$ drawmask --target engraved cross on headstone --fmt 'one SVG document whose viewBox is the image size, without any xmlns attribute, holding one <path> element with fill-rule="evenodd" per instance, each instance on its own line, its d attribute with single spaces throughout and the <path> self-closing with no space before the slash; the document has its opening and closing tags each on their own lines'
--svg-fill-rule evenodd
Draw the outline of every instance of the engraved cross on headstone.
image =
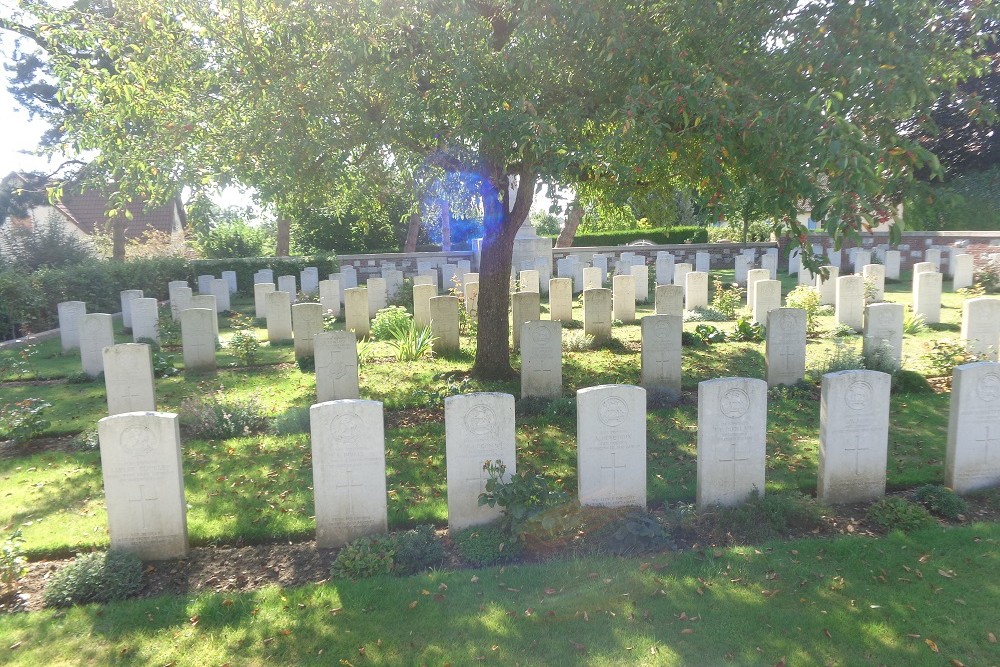
<svg viewBox="0 0 1000 667">
<path fill-rule="evenodd" d="M 778 355 L 783 361 L 782 366 L 783 366 L 783 370 L 787 372 L 791 370 L 790 358 L 795 355 L 790 346 L 787 345 L 782 348 Z"/>
<path fill-rule="evenodd" d="M 470 477 L 466 479 L 466 482 L 470 484 L 476 484 L 478 487 L 477 495 L 485 492 L 485 487 L 488 476 L 484 465 L 479 466 L 479 473 L 477 477 Z"/>
<path fill-rule="evenodd" d="M 860 475 L 860 452 L 870 450 L 870 448 L 861 444 L 862 435 L 855 435 L 855 442 L 853 447 L 845 447 L 846 452 L 855 452 L 855 474 Z"/>
<path fill-rule="evenodd" d="M 1000 443 L 1000 438 L 995 434 L 992 438 L 990 435 L 990 426 L 988 423 L 985 427 L 985 432 L 982 438 L 977 438 L 977 442 L 983 443 L 984 449 L 984 464 L 988 464 L 991 444 L 992 445 Z"/>
<path fill-rule="evenodd" d="M 624 464 L 616 464 L 616 456 L 615 452 L 611 452 L 611 465 L 600 466 L 602 470 L 610 470 L 612 485 L 611 492 L 613 496 L 617 496 L 617 475 L 616 471 L 619 469 L 624 469 L 628 466 Z"/>
<path fill-rule="evenodd" d="M 365 486 L 360 482 L 353 481 L 353 470 L 348 468 L 346 471 L 346 482 L 335 485 L 337 489 L 346 489 L 349 513 L 352 515 L 354 514 L 353 499 L 353 489 Z"/>
<path fill-rule="evenodd" d="M 154 495 L 147 497 L 145 494 L 145 485 L 138 485 L 138 497 L 129 496 L 129 503 L 139 503 L 139 507 L 142 520 L 142 529 L 147 531 L 150 527 L 147 519 L 146 508 L 146 503 L 156 501 L 158 500 L 158 496 Z"/>
<path fill-rule="evenodd" d="M 735 442 L 729 444 L 727 447 L 731 448 L 731 453 L 728 459 L 720 456 L 717 460 L 721 463 L 732 463 L 732 472 L 731 487 L 735 489 L 736 475 L 736 469 L 739 462 L 749 460 L 749 456 L 745 453 L 741 456 L 739 455 L 738 446 Z"/>
</svg>

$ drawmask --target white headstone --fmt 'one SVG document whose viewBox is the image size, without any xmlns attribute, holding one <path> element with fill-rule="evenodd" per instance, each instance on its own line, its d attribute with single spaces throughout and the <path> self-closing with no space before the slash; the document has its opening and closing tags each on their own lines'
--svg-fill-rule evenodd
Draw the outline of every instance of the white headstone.
<svg viewBox="0 0 1000 667">
<path fill-rule="evenodd" d="M 404 275 L 402 271 L 393 269 L 388 269 L 383 271 L 383 277 L 386 283 L 387 299 L 391 302 L 397 302 L 402 292 L 403 286 Z"/>
<path fill-rule="evenodd" d="M 290 300 L 290 304 L 294 304 L 297 299 L 297 288 L 295 276 L 291 275 L 278 276 L 277 286 L 278 284 L 277 290 L 289 294 Z"/>
<path fill-rule="evenodd" d="M 520 346 L 520 341 L 521 325 L 526 322 L 531 321 L 536 321 L 540 319 L 540 295 L 536 292 L 518 292 L 511 295 L 512 323 L 511 327 L 513 348 L 517 350 Z"/>
<path fill-rule="evenodd" d="M 227 312 L 231 310 L 229 284 L 225 279 L 213 279 L 212 284 L 212 293 L 215 298 L 216 302 L 217 313 Z"/>
<path fill-rule="evenodd" d="M 788 259 L 788 271 L 789 275 L 797 275 L 801 267 L 801 261 L 802 251 L 800 247 L 797 246 L 790 249 Z"/>
<path fill-rule="evenodd" d="M 693 271 L 693 266 L 689 263 L 675 263 L 673 276 L 675 285 L 682 286 L 686 286 L 686 277 L 688 273 Z"/>
<path fill-rule="evenodd" d="M 747 278 L 752 264 L 745 256 L 739 255 L 734 258 L 734 280 L 738 285 L 745 286 L 747 282 Z"/>
<path fill-rule="evenodd" d="M 257 273 L 261 279 L 260 282 L 268 282 L 273 283 L 275 282 L 274 277 L 273 270 L 269 268 L 263 268 L 265 269 L 260 269 Z"/>
<path fill-rule="evenodd" d="M 274 343 L 293 339 L 293 334 L 291 315 L 291 306 L 289 293 L 282 291 L 273 291 L 265 294 L 265 306 L 268 341 Z"/>
<path fill-rule="evenodd" d="M 674 284 L 673 278 L 675 261 L 674 257 L 671 253 L 661 251 L 656 253 L 656 262 L 655 269 L 657 286 Z"/>
<path fill-rule="evenodd" d="M 184 367 L 186 371 L 216 371 L 216 337 L 213 325 L 216 316 L 213 311 L 203 308 L 190 308 L 183 311 L 181 315 L 181 331 Z"/>
<path fill-rule="evenodd" d="M 86 312 L 86 304 L 82 301 L 66 301 L 57 304 L 58 318 L 62 352 L 80 348 L 80 319 Z"/>
<path fill-rule="evenodd" d="M 316 547 L 333 548 L 341 546 L 359 537 L 387 531 L 387 506 L 383 407 L 381 402 L 364 400 L 337 400 L 315 404 L 310 408 L 311 444 L 316 526 Z"/>
<path fill-rule="evenodd" d="M 561 323 L 556 321 L 539 321 L 525 322 L 522 326 L 521 341 L 521 397 L 559 398 L 562 390 L 562 364 Z"/>
<path fill-rule="evenodd" d="M 942 283 L 943 277 L 941 273 L 926 271 L 914 274 L 913 299 L 915 315 L 922 315 L 925 322 L 931 324 L 940 323 Z"/>
<path fill-rule="evenodd" d="M 641 321 L 641 383 L 647 391 L 673 399 L 679 397 L 681 390 L 681 364 L 682 346 L 681 339 L 683 323 L 682 316 L 675 314 L 645 316 Z"/>
<path fill-rule="evenodd" d="M 519 274 L 519 279 L 520 291 L 525 292 L 536 292 L 540 293 L 539 278 L 539 274 L 537 270 L 522 270 Z"/>
<path fill-rule="evenodd" d="M 936 272 L 935 266 L 933 262 L 928 262 L 918 262 L 913 264 L 912 272 L 915 284 L 916 276 L 917 274 L 925 272 Z"/>
<path fill-rule="evenodd" d="M 238 290 L 237 273 L 234 271 L 229 270 L 225 271 L 222 271 L 221 275 L 222 279 L 226 280 L 230 293 L 236 293 Z"/>
<path fill-rule="evenodd" d="M 430 298 L 437 296 L 437 289 L 435 285 L 429 284 L 414 284 L 413 289 L 414 313 L 414 322 L 419 326 L 426 326 L 430 324 L 430 309 L 429 302 Z"/>
<path fill-rule="evenodd" d="M 324 313 L 329 313 L 335 317 L 339 317 L 341 309 L 340 294 L 340 285 L 338 280 L 324 280 L 319 282 L 318 288 L 319 288 L 320 303 Z"/>
<path fill-rule="evenodd" d="M 777 308 L 767 313 L 765 351 L 766 381 L 769 387 L 780 385 L 793 385 L 804 379 L 806 355 L 807 321 L 805 310 L 797 308 Z"/>
<path fill-rule="evenodd" d="M 357 339 L 351 331 L 329 331 L 316 334 L 314 338 L 314 353 L 316 380 L 317 402 L 332 401 L 342 399 L 359 399 L 359 367 L 357 349 Z"/>
<path fill-rule="evenodd" d="M 764 280 L 755 282 L 754 291 L 754 297 L 751 305 L 752 311 L 752 318 L 754 323 L 764 325 L 767 320 L 767 315 L 770 311 L 781 307 L 781 291 L 782 285 L 780 281 L 776 280 Z"/>
<path fill-rule="evenodd" d="M 378 311 L 387 307 L 388 303 L 386 279 L 375 277 L 370 277 L 367 282 L 367 290 L 369 317 L 374 318 Z"/>
<path fill-rule="evenodd" d="M 551 278 L 549 281 L 549 301 L 550 319 L 560 321 L 570 321 L 573 319 L 572 284 L 572 278 Z"/>
<path fill-rule="evenodd" d="M 875 264 L 867 264 L 862 269 L 862 275 L 865 282 L 872 285 L 873 292 L 872 297 L 874 302 L 880 302 L 884 300 L 885 269 L 883 265 Z"/>
<path fill-rule="evenodd" d="M 193 293 L 186 281 L 171 281 L 168 285 L 168 293 L 172 319 L 178 321 L 182 310 L 189 306 Z"/>
<path fill-rule="evenodd" d="M 367 287 L 354 287 L 345 290 L 345 329 L 354 332 L 357 339 L 365 338 L 370 332 L 369 298 Z"/>
<path fill-rule="evenodd" d="M 155 394 L 151 350 L 147 344 L 126 343 L 105 347 L 103 351 L 106 395 L 109 415 L 131 412 L 155 411 Z"/>
<path fill-rule="evenodd" d="M 198 293 L 204 295 L 212 293 L 212 282 L 216 277 L 213 275 L 203 274 L 197 276 Z"/>
<path fill-rule="evenodd" d="M 143 298 L 143 290 L 125 290 L 120 292 L 120 301 L 124 329 L 131 329 L 132 325 L 131 310 L 132 301 L 139 298 Z"/>
<path fill-rule="evenodd" d="M 993 362 L 978 362 L 959 366 L 954 370 L 951 393 L 951 403 L 945 465 L 945 485 L 959 493 L 967 493 L 1000 485 L 1000 364 Z"/>
<path fill-rule="evenodd" d="M 979 297 L 965 300 L 962 307 L 961 339 L 969 351 L 992 361 L 997 361 L 1000 344 L 1000 298 L 990 297 Z"/>
<path fill-rule="evenodd" d="M 698 251 L 695 255 L 695 269 L 696 271 L 708 273 L 711 267 L 711 253 L 703 251 Z"/>
<path fill-rule="evenodd" d="M 357 271 L 352 265 L 343 265 L 340 267 L 343 278 L 343 285 L 345 290 L 358 287 L 357 276 Z"/>
<path fill-rule="evenodd" d="M 254 294 L 255 316 L 258 320 L 266 318 L 266 295 L 275 292 L 275 284 L 268 282 L 254 283 Z"/>
<path fill-rule="evenodd" d="M 202 308 L 211 310 L 213 314 L 212 323 L 215 340 L 219 341 L 219 327 L 217 314 L 218 310 L 216 306 L 216 300 L 214 296 L 210 294 L 200 294 L 192 297 L 189 306 L 191 308 Z"/>
<path fill-rule="evenodd" d="M 450 530 L 488 523 L 500 517 L 500 507 L 479 506 L 478 499 L 489 477 L 483 466 L 488 461 L 501 461 L 506 467 L 506 475 L 513 476 L 516 472 L 514 397 L 508 394 L 494 393 L 473 393 L 445 398 L 445 414 L 448 524 Z M 443 300 L 454 297 L 435 297 Z"/>
<path fill-rule="evenodd" d="M 478 307 L 480 286 L 478 281 L 473 282 L 464 282 L 464 306 L 468 316 L 472 322 L 478 323 Z"/>
<path fill-rule="evenodd" d="M 636 300 L 635 289 L 635 278 L 631 275 L 615 275 L 612 280 L 613 288 L 613 315 L 614 319 L 620 320 L 625 323 L 635 322 L 635 304 Z"/>
<path fill-rule="evenodd" d="M 901 261 L 900 252 L 897 250 L 886 250 L 884 254 L 884 259 L 883 263 L 885 268 L 885 278 L 888 280 L 899 280 L 900 276 L 900 267 Z"/>
<path fill-rule="evenodd" d="M 604 288 L 583 291 L 583 317 L 585 334 L 592 335 L 597 342 L 607 341 L 611 338 L 612 318 L 612 290 Z"/>
<path fill-rule="evenodd" d="M 183 475 L 178 415 L 169 413 L 135 412 L 105 417 L 98 422 L 101 461 L 111 549 L 132 552 L 144 560 L 162 560 L 185 557 L 188 547 Z"/>
<path fill-rule="evenodd" d="M 455 289 L 460 281 L 460 276 L 457 265 L 453 264 L 445 264 L 440 267 L 441 275 L 441 284 L 442 288 L 446 293 L 450 290 Z"/>
<path fill-rule="evenodd" d="M 804 265 L 799 267 L 797 285 L 804 286 L 814 287 L 816 283 L 816 276 L 807 268 Z"/>
<path fill-rule="evenodd" d="M 624 506 L 646 506 L 646 392 L 643 388 L 627 385 L 601 385 L 577 390 L 578 499 L 582 505 L 615 507 Z"/>
<path fill-rule="evenodd" d="M 839 276 L 839 269 L 831 265 L 827 265 L 820 268 L 827 270 L 827 278 L 824 279 L 821 274 L 816 274 L 816 286 L 819 292 L 821 305 L 835 305 L 836 301 L 837 283 Z"/>
<path fill-rule="evenodd" d="M 708 274 L 694 271 L 686 273 L 685 294 L 685 309 L 690 310 L 696 308 L 708 306 Z"/>
<path fill-rule="evenodd" d="M 853 272 L 857 274 L 863 272 L 864 267 L 871 264 L 872 258 L 872 254 L 870 250 L 860 249 L 855 249 L 852 266 L 853 268 Z"/>
<path fill-rule="evenodd" d="M 319 276 L 317 267 L 305 267 L 300 273 L 300 279 L 301 291 L 306 294 L 315 294 L 318 290 Z"/>
<path fill-rule="evenodd" d="M 133 341 L 137 342 L 141 339 L 150 339 L 158 343 L 160 342 L 158 316 L 158 301 L 154 298 L 142 298 L 131 301 L 132 317 L 132 327 Z"/>
<path fill-rule="evenodd" d="M 839 271 L 842 265 L 842 250 L 828 249 L 827 254 L 829 265 L 836 267 Z"/>
<path fill-rule="evenodd" d="M 763 495 L 765 482 L 767 403 L 767 385 L 763 380 L 735 377 L 701 381 L 698 386 L 697 483 L 697 506 L 699 510 L 715 505 L 730 506 L 742 503 L 755 492 Z"/>
<path fill-rule="evenodd" d="M 583 280 L 584 290 L 600 288 L 603 286 L 602 279 L 602 270 L 597 267 L 585 267 L 583 270 Z"/>
<path fill-rule="evenodd" d="M 599 253 L 594 253 L 592 261 L 592 266 L 601 270 L 600 284 L 593 284 L 589 287 L 586 286 L 587 282 L 586 277 L 584 279 L 586 289 L 598 287 L 603 287 L 603 284 L 607 281 L 608 271 L 608 257 Z"/>
<path fill-rule="evenodd" d="M 954 256 L 950 266 L 953 274 L 953 290 L 957 290 L 973 286 L 974 274 L 974 257 L 970 254 L 958 254 Z"/>
<path fill-rule="evenodd" d="M 754 300 L 754 294 L 755 286 L 757 282 L 770 279 L 770 273 L 765 269 L 752 269 L 748 271 L 746 279 L 746 293 L 747 305 L 752 308 Z"/>
<path fill-rule="evenodd" d="M 883 302 L 870 305 L 866 307 L 862 351 L 866 360 L 873 360 L 878 353 L 880 348 L 885 348 L 896 365 L 900 366 L 902 359 L 903 329 L 905 313 L 903 304 L 887 302 Z"/>
<path fill-rule="evenodd" d="M 937 248 L 928 248 L 924 254 L 924 258 L 925 262 L 931 263 L 935 272 L 941 272 L 941 250 Z"/>
<path fill-rule="evenodd" d="M 820 443 L 817 497 L 821 502 L 838 504 L 871 501 L 883 496 L 885 491 L 891 375 L 877 371 L 850 370 L 825 374 L 822 379 L 820 419 Z"/>
<path fill-rule="evenodd" d="M 683 316 L 684 306 L 684 287 L 676 285 L 657 285 L 655 295 L 655 314 L 660 315 L 674 315 Z"/>
<path fill-rule="evenodd" d="M 291 306 L 295 358 L 299 359 L 313 356 L 314 346 L 314 336 L 323 331 L 323 309 L 319 303 L 299 303 Z"/>
<path fill-rule="evenodd" d="M 768 271 L 769 280 L 777 280 L 777 275 L 778 259 L 776 254 L 771 254 L 770 252 L 761 257 L 761 269 Z"/>
<path fill-rule="evenodd" d="M 631 276 L 633 277 L 635 286 L 635 300 L 638 302 L 644 302 L 648 301 L 649 295 L 649 284 L 648 267 L 644 264 L 635 264 L 631 266 Z"/>
<path fill-rule="evenodd" d="M 459 298 L 454 296 L 436 296 L 429 299 L 429 309 L 431 320 L 431 328 L 434 338 L 432 346 L 435 354 L 458 351 L 460 346 Z"/>
<path fill-rule="evenodd" d="M 864 287 L 864 280 L 861 275 L 853 274 L 838 277 L 835 307 L 835 323 L 839 325 L 847 325 L 857 332 L 862 331 L 864 324 L 864 310 L 865 306 Z"/>
<path fill-rule="evenodd" d="M 112 315 L 104 313 L 85 313 L 79 317 L 80 327 L 80 352 L 83 372 L 91 377 L 96 377 L 103 372 L 103 348 L 114 344 L 114 339 Z"/>
</svg>

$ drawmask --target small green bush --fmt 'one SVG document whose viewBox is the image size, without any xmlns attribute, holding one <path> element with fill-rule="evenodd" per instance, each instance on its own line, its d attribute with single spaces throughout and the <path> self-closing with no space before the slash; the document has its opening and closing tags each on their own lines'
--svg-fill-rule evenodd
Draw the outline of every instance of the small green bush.
<svg viewBox="0 0 1000 667">
<path fill-rule="evenodd" d="M 181 336 L 180 320 L 175 321 L 169 312 L 159 316 L 157 325 L 160 339 L 161 346 L 166 347 L 178 347 L 182 345 Z"/>
<path fill-rule="evenodd" d="M 914 499 L 925 507 L 933 514 L 949 520 L 957 520 L 968 511 L 968 505 L 966 501 L 952 490 L 946 487 L 938 485 L 924 485 L 916 489 L 914 493 Z"/>
<path fill-rule="evenodd" d="M 16 530 L 5 538 L 0 547 L 0 603 L 16 594 L 19 579 L 26 571 L 26 560 L 23 555 L 22 546 L 24 542 L 20 530 Z"/>
<path fill-rule="evenodd" d="M 703 344 L 711 344 L 726 342 L 726 337 L 725 333 L 713 325 L 707 324 L 698 324 L 691 333 Z"/>
<path fill-rule="evenodd" d="M 819 329 L 819 319 L 821 312 L 820 296 L 817 290 L 807 285 L 800 285 L 789 292 L 786 296 L 785 305 L 790 308 L 800 308 L 806 312 L 807 328 L 808 333 L 816 333 Z"/>
<path fill-rule="evenodd" d="M 20 444 L 39 435 L 50 426 L 50 422 L 44 418 L 43 412 L 52 405 L 40 398 L 27 398 L 11 403 L 0 404 L 0 439 L 9 439 L 15 444 Z"/>
<path fill-rule="evenodd" d="M 212 439 L 222 439 L 243 436 L 263 432 L 267 424 L 267 418 L 260 403 L 254 398 L 227 398 L 220 390 L 212 394 L 185 399 L 180 405 L 180 424 L 188 435 L 195 438 Z"/>
<path fill-rule="evenodd" d="M 310 411 L 309 407 L 299 406 L 292 406 L 282 413 L 271 418 L 268 424 L 268 433 L 279 436 L 292 435 L 310 432 Z"/>
<path fill-rule="evenodd" d="M 732 319 L 716 309 L 708 307 L 697 307 L 693 309 L 685 311 L 683 316 L 684 322 L 722 322 Z"/>
<path fill-rule="evenodd" d="M 930 343 L 924 356 L 934 376 L 950 376 L 956 366 L 980 360 L 978 356 L 969 351 L 961 342 L 953 340 L 937 340 Z"/>
<path fill-rule="evenodd" d="M 750 318 L 744 317 L 739 317 L 733 332 L 728 336 L 729 340 L 739 342 L 760 342 L 764 340 L 765 332 L 763 325 L 753 323 Z"/>
<path fill-rule="evenodd" d="M 892 385 L 891 389 L 892 393 L 901 394 L 920 394 L 933 393 L 933 389 L 925 377 L 920 373 L 913 371 L 901 369 L 895 372 L 892 377 Z"/>
<path fill-rule="evenodd" d="M 397 541 L 390 536 L 362 537 L 344 546 L 338 554 L 331 567 L 331 575 L 336 578 L 358 579 L 391 574 L 394 564 L 394 560 L 398 547 Z"/>
<path fill-rule="evenodd" d="M 857 336 L 858 332 L 851 326 L 845 323 L 841 323 L 834 326 L 834 327 L 830 332 L 830 336 L 837 338 L 847 338 Z"/>
<path fill-rule="evenodd" d="M 401 362 L 415 361 L 433 355 L 433 342 L 435 338 L 432 334 L 430 326 L 418 326 L 414 320 L 408 318 L 404 320 L 399 320 L 390 324 L 390 338 L 387 342 L 388 346 L 395 350 L 397 360 Z"/>
<path fill-rule="evenodd" d="M 573 240 L 572 247 L 607 246 L 624 245 L 631 242 L 642 239 L 648 240 L 655 244 L 682 244 L 687 242 L 696 243 L 708 243 L 708 233 L 706 229 L 698 226 L 674 226 L 667 228 L 660 228 L 634 229 L 589 233 L 577 233 Z"/>
<path fill-rule="evenodd" d="M 728 284 L 723 284 L 721 280 L 716 277 L 713 281 L 713 295 L 711 303 L 712 308 L 722 314 L 728 319 L 734 319 L 738 310 L 742 307 L 745 294 L 745 290 L 736 283 Z"/>
<path fill-rule="evenodd" d="M 596 345 L 596 341 L 593 335 L 584 333 L 582 330 L 572 330 L 565 333 L 562 340 L 564 352 L 582 352 L 595 349 Z"/>
<path fill-rule="evenodd" d="M 836 339 L 834 347 L 823 358 L 816 360 L 810 369 L 810 374 L 817 383 L 821 380 L 822 375 L 847 370 L 859 370 L 865 368 L 864 358 L 855 346 L 847 343 L 842 339 Z"/>
<path fill-rule="evenodd" d="M 983 287 L 985 292 L 991 294 L 1000 292 L 1000 261 L 994 260 L 989 260 L 979 265 L 975 272 L 975 282 Z"/>
<path fill-rule="evenodd" d="M 141 589 L 143 565 L 138 556 L 128 552 L 110 551 L 92 553 L 79 556 L 70 564 L 55 573 L 44 590 L 43 599 L 46 606 L 53 607 L 65 607 L 93 602 L 108 602 L 126 599 L 134 595 Z"/>
<path fill-rule="evenodd" d="M 398 548 L 393 569 L 396 574 L 407 575 L 419 573 L 439 565 L 444 561 L 445 551 L 443 543 L 437 535 L 433 525 L 421 525 L 398 535 Z"/>
<path fill-rule="evenodd" d="M 521 549 L 520 542 L 506 533 L 498 521 L 494 523 L 466 528 L 456 532 L 452 539 L 461 556 L 470 563 L 479 566 L 491 565 L 506 559 L 516 558 Z"/>
<path fill-rule="evenodd" d="M 406 329 L 412 320 L 412 316 L 407 312 L 405 308 L 398 306 L 390 306 L 378 311 L 370 326 L 370 338 L 373 340 L 391 340 L 394 336 L 395 332 Z"/>
<path fill-rule="evenodd" d="M 928 328 L 923 315 L 915 314 L 909 310 L 904 314 L 903 331 L 904 335 L 916 335 L 924 332 Z"/>
<path fill-rule="evenodd" d="M 619 555 L 633 555 L 661 550 L 671 545 L 668 533 L 658 519 L 644 508 L 631 508 L 613 524 L 612 529 L 601 540 L 601 550 Z"/>
<path fill-rule="evenodd" d="M 489 477 L 485 485 L 485 491 L 479 495 L 478 506 L 501 507 L 502 515 L 499 525 L 507 534 L 520 539 L 521 534 L 530 529 L 529 524 L 537 518 L 545 531 L 552 527 L 545 524 L 550 517 L 544 513 L 546 509 L 565 502 L 568 496 L 561 488 L 541 475 L 533 475 L 526 472 L 512 475 L 506 475 L 506 465 L 500 460 L 486 462 L 483 466 Z"/>
<path fill-rule="evenodd" d="M 910 532 L 931 527 L 936 525 L 936 521 L 927 509 L 920 505 L 900 497 L 885 497 L 874 503 L 868 509 L 866 517 L 869 522 L 886 532 L 898 530 L 904 532 Z"/>
<path fill-rule="evenodd" d="M 896 373 L 900 367 L 895 357 L 895 353 L 892 347 L 887 341 L 883 342 L 870 351 L 864 360 L 865 366 L 868 370 L 873 370 L 887 373 L 891 375 Z"/>
</svg>

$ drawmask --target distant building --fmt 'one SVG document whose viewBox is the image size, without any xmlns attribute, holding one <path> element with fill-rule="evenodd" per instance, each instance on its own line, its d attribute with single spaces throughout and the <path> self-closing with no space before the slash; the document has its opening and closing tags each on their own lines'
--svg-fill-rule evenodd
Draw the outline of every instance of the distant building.
<svg viewBox="0 0 1000 667">
<path fill-rule="evenodd" d="M 28 207 L 26 217 L 7 217 L 3 222 L 3 228 L 10 230 L 18 228 L 38 230 L 54 224 L 62 227 L 65 233 L 76 238 L 93 248 L 93 234 L 110 234 L 110 221 L 106 214 L 109 200 L 107 195 L 96 190 L 81 190 L 66 186 L 61 200 L 57 203 L 33 204 Z M 125 236 L 127 240 L 141 240 L 150 231 L 158 232 L 170 239 L 170 246 L 180 248 L 184 243 L 184 228 L 186 224 L 186 217 L 182 199 L 179 194 L 166 204 L 147 210 L 142 202 L 135 201 L 126 206 L 133 216 L 125 221 Z M 7 188 L 12 180 L 27 186 L 29 180 L 22 174 L 13 172 L 2 181 Z"/>
</svg>

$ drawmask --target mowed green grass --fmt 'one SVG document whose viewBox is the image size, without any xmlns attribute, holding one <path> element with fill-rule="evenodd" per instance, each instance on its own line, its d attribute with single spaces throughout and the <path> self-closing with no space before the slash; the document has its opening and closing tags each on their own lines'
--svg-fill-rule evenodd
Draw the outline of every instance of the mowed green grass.
<svg viewBox="0 0 1000 667">
<path fill-rule="evenodd" d="M 312 534 L 312 484 L 308 434 L 301 432 L 278 437 L 265 434 L 216 442 L 185 439 L 183 456 L 191 538 L 197 544 L 307 539 Z M 386 444 L 390 526 L 398 527 L 427 522 L 447 522 L 442 398 L 454 392 L 501 391 L 519 396 L 518 382 L 484 383 L 457 378 L 471 365 L 473 340 L 465 339 L 462 352 L 452 357 L 402 364 L 390 361 L 391 351 L 384 343 L 371 343 L 368 354 L 375 360 L 361 365 L 361 396 L 383 402 L 389 422 Z M 59 450 L 0 458 L 0 526 L 23 526 L 27 551 L 36 558 L 105 546 L 107 541 L 99 458 L 96 452 Z M 576 419 L 573 397 L 578 389 L 599 384 L 640 382 L 639 325 L 616 326 L 614 344 L 607 349 L 564 353 L 564 400 L 551 405 L 519 404 L 517 436 L 518 467 L 560 480 L 570 492 L 576 489 Z M 653 403 L 647 414 L 649 502 L 653 504 L 693 501 L 695 494 L 697 421 L 696 398 L 697 382 L 722 376 L 764 377 L 764 360 L 762 343 L 728 343 L 685 349 L 683 368 L 685 398 L 678 406 L 660 407 Z M 184 400 L 216 393 L 229 399 L 256 400 L 269 416 L 307 407 L 315 401 L 315 377 L 294 365 L 292 347 L 264 345 L 259 366 L 240 368 L 224 349 L 219 353 L 220 369 L 215 375 L 175 376 L 157 380 L 158 407 L 165 411 L 183 411 Z M 888 483 L 892 489 L 942 481 L 949 398 L 947 394 L 893 395 L 889 450 Z M 768 401 L 767 490 L 815 492 L 820 408 L 814 394 L 798 390 L 774 390 Z M 39 384 L 0 383 L 4 402 L 39 396 L 52 403 L 46 435 L 65 435 L 92 429 L 107 410 L 103 382 L 72 384 L 56 381 Z M 905 339 L 906 366 L 920 370 L 924 346 L 940 337 L 956 337 L 962 297 L 945 292 L 944 331 L 930 331 Z M 42 342 L 32 362 L 39 377 L 67 377 L 80 371 L 77 356 L 60 354 L 58 340 Z M 834 346 L 827 336 L 809 339 L 808 356 L 815 366 Z M 900 283 L 888 285 L 890 299 L 907 302 L 910 292 Z M 252 313 L 250 299 L 236 300 L 237 307 Z M 653 312 L 648 303 L 639 307 L 640 317 Z M 846 344 L 860 346 L 860 337 L 851 337 Z M 222 317 L 224 340 L 231 333 Z M 784 276 L 786 291 L 795 281 Z M 731 330 L 733 322 L 715 325 Z M 822 325 L 832 327 L 831 316 Z"/>
<path fill-rule="evenodd" d="M 661 554 L 643 559 L 587 558 L 477 570 L 440 571 L 400 579 L 334 580 L 292 589 L 272 587 L 250 593 L 181 595 L 0 617 L 0 658 L 10 665 L 330 665 L 776 665 L 997 665 L 1000 619 L 994 610 L 1000 591 L 1000 525 L 983 524 L 874 539 L 857 537 L 801 540 L 730 549 Z"/>
</svg>

